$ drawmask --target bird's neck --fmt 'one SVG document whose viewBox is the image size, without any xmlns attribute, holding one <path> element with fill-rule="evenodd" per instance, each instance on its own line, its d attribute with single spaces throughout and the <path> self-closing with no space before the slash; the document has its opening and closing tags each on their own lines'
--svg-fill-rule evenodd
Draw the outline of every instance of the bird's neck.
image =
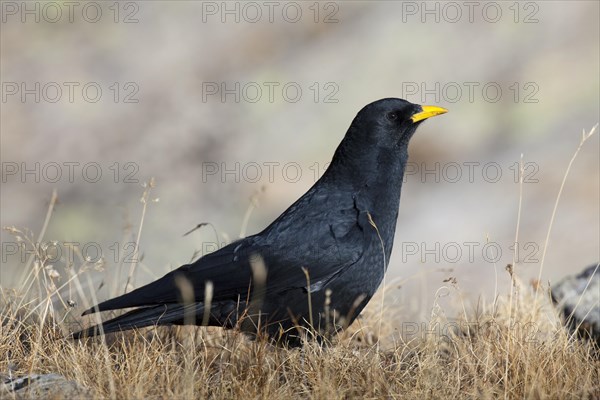
<svg viewBox="0 0 600 400">
<path fill-rule="evenodd" d="M 399 196 L 408 156 L 406 147 L 390 148 L 383 147 L 371 148 L 368 152 L 362 144 L 348 143 L 344 141 L 337 149 L 330 165 L 323 178 L 330 183 L 346 187 L 352 186 L 355 191 L 360 191 L 367 195 L 372 195 L 374 200 L 381 195 L 391 195 L 395 198 Z"/>
<path fill-rule="evenodd" d="M 393 149 L 385 148 L 379 148 L 374 151 L 367 151 L 363 148 L 355 146 L 340 146 L 336 152 L 329 168 L 323 178 L 330 184 L 340 187 L 351 188 L 352 192 L 359 196 L 381 231 L 385 232 L 386 236 L 393 237 L 397 216 L 404 173 L 408 155 L 405 147 Z"/>
<path fill-rule="evenodd" d="M 384 246 L 386 259 L 386 269 L 390 258 L 393 246 L 399 207 L 402 184 L 408 156 L 406 146 L 394 149 L 384 148 L 370 149 L 366 151 L 365 147 L 342 142 L 336 151 L 329 167 L 319 182 L 335 190 L 351 192 L 362 211 L 368 211 Z"/>
</svg>

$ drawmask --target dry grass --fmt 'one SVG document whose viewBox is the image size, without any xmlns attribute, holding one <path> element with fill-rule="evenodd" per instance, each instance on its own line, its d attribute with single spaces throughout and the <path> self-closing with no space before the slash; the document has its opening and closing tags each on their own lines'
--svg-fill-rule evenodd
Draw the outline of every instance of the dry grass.
<svg viewBox="0 0 600 400">
<path fill-rule="evenodd" d="M 96 266 L 82 259 L 78 268 L 70 264 L 63 273 L 67 277 L 59 283 L 59 274 L 48 262 L 43 246 L 35 246 L 41 241 L 56 199 L 54 194 L 43 229 L 35 242 L 32 234 L 9 228 L 16 238 L 31 248 L 33 254 L 24 269 L 21 289 L 17 291 L 2 290 L 0 298 L 0 373 L 15 375 L 34 373 L 58 373 L 91 389 L 93 397 L 118 399 L 187 398 L 306 398 L 329 399 L 367 398 L 501 398 L 600 399 L 600 351 L 594 344 L 578 340 L 565 330 L 544 289 L 525 286 L 520 282 L 512 265 L 507 268 L 512 284 L 509 293 L 498 295 L 492 305 L 469 313 L 464 305 L 461 319 L 449 321 L 439 307 L 434 307 L 431 317 L 419 336 L 408 341 L 395 331 L 390 321 L 398 318 L 398 311 L 384 305 L 382 297 L 373 299 L 357 321 L 345 332 L 324 346 L 309 341 L 300 349 L 286 349 L 273 346 L 263 339 L 251 341 L 237 331 L 193 327 L 149 328 L 80 341 L 64 339 L 67 334 L 82 327 L 83 322 L 69 300 L 74 292 L 83 305 L 88 298 L 96 304 L 95 291 L 83 292 L 93 286 L 88 271 Z M 151 184 L 144 193 L 143 199 L 148 199 Z M 132 276 L 136 267 L 132 265 L 128 277 Z M 67 288 L 70 294 L 68 298 L 62 298 Z"/>
<path fill-rule="evenodd" d="M 522 286 L 514 276 L 513 296 L 501 297 L 490 309 L 466 315 L 460 320 L 448 320 L 435 310 L 421 337 L 405 342 L 387 325 L 380 326 L 380 315 L 392 320 L 394 311 L 388 308 L 381 314 L 379 299 L 374 299 L 361 318 L 346 332 L 324 347 L 308 341 L 302 349 L 285 349 L 272 346 L 265 340 L 250 341 L 243 334 L 214 328 L 172 327 L 151 328 L 74 342 L 63 338 L 80 318 L 75 317 L 71 308 L 63 308 L 49 297 L 25 303 L 23 295 L 3 290 L 1 302 L 0 348 L 0 371 L 16 375 L 31 373 L 58 373 L 89 388 L 100 398 L 280 398 L 284 397 L 334 399 L 341 398 L 562 398 L 587 399 L 600 398 L 600 359 L 594 346 L 571 337 L 561 324 L 545 295 L 535 300 L 533 289 Z M 376 333 L 381 329 L 382 340 L 378 341 Z"/>
<path fill-rule="evenodd" d="M 518 305 L 511 318 L 501 309 L 496 315 L 484 314 L 469 323 L 469 330 L 444 331 L 445 335 L 432 334 L 410 343 L 398 342 L 386 350 L 365 342 L 363 333 L 348 334 L 330 346 L 324 348 L 309 342 L 302 350 L 290 350 L 273 347 L 264 341 L 250 342 L 236 332 L 227 333 L 199 328 L 164 328 L 115 335 L 105 342 L 99 339 L 77 342 L 62 339 L 65 328 L 51 318 L 41 324 L 41 316 L 35 313 L 24 319 L 29 307 L 16 308 L 16 298 L 4 296 L 0 337 L 0 369 L 14 373 L 59 373 L 94 390 L 98 397 L 135 398 L 269 398 L 283 396 L 314 398 L 450 397 L 497 398 L 599 398 L 600 365 L 590 346 L 570 338 L 561 327 L 543 321 L 541 310 L 537 323 L 528 321 L 529 309 Z M 377 324 L 363 324 L 363 329 L 377 328 Z M 436 332 L 435 324 L 444 321 L 432 321 L 431 332 Z"/>
</svg>

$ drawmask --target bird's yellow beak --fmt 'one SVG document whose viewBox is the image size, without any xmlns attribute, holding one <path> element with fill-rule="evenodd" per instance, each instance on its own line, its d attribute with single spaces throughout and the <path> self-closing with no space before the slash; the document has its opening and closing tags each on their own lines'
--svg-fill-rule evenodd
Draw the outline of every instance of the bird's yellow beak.
<svg viewBox="0 0 600 400">
<path fill-rule="evenodd" d="M 411 118 L 414 123 L 424 120 L 428 118 L 443 114 L 448 112 L 448 110 L 441 107 L 422 105 L 422 111 L 414 114 Z"/>
</svg>

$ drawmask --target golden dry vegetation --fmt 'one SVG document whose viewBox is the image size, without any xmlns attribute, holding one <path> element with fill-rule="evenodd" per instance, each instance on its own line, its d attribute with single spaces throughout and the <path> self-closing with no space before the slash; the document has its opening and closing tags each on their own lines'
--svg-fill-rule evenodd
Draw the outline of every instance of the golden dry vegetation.
<svg viewBox="0 0 600 400">
<path fill-rule="evenodd" d="M 517 266 L 507 265 L 511 286 L 509 292 L 496 294 L 494 303 L 470 307 L 462 303 L 462 314 L 450 320 L 438 304 L 433 308 L 430 319 L 417 336 L 408 339 L 390 322 L 399 320 L 398 311 L 384 301 L 385 290 L 380 291 L 355 323 L 346 331 L 322 345 L 310 340 L 301 348 L 290 349 L 274 346 L 262 337 L 252 341 L 235 330 L 193 327 L 171 327 L 149 328 L 78 341 L 67 339 L 68 333 L 98 321 L 79 318 L 80 307 L 75 307 L 64 294 L 67 287 L 81 299 L 97 301 L 89 271 L 98 266 L 83 260 L 59 273 L 49 264 L 42 245 L 36 245 L 32 234 L 13 227 L 7 229 L 32 252 L 23 272 L 22 286 L 17 290 L 2 288 L 0 300 L 0 373 L 6 376 L 54 373 L 81 384 L 85 391 L 54 394 L 54 397 L 133 399 L 190 398 L 231 399 L 313 398 L 317 399 L 388 398 L 419 399 L 423 398 L 600 399 L 600 351 L 595 343 L 580 339 L 567 331 L 551 302 L 547 287 L 538 282 L 529 286 L 518 280 Z M 39 238 L 43 238 L 56 198 L 54 194 Z M 460 294 L 459 286 L 451 280 L 446 284 Z M 114 272 L 105 267 L 106 282 Z M 3 398 L 12 398 L 14 394 L 0 391 Z M 148 196 L 150 185 L 144 194 L 144 212 Z"/>
<path fill-rule="evenodd" d="M 65 339 L 66 335 L 82 323 L 70 307 L 53 297 L 26 301 L 26 294 L 3 289 L 1 310 L 0 341 L 0 371 L 14 375 L 34 373 L 57 373 L 88 388 L 89 392 L 69 395 L 99 398 L 317 398 L 321 399 L 380 398 L 554 398 L 592 399 L 600 397 L 600 358 L 594 345 L 571 336 L 563 327 L 545 293 L 535 296 L 534 290 L 513 277 L 513 291 L 481 311 L 466 312 L 459 320 L 450 320 L 434 309 L 428 326 L 420 337 L 404 340 L 387 322 L 394 318 L 394 310 L 387 306 L 382 311 L 380 298 L 373 299 L 359 320 L 348 330 L 324 346 L 308 340 L 302 349 L 289 349 L 273 346 L 265 339 L 249 340 L 242 333 L 212 328 L 184 327 L 149 328 L 79 341 Z M 42 279 L 43 273 L 38 272 L 31 279 Z M 36 267 L 43 270 L 43 263 L 35 263 Z"/>
</svg>

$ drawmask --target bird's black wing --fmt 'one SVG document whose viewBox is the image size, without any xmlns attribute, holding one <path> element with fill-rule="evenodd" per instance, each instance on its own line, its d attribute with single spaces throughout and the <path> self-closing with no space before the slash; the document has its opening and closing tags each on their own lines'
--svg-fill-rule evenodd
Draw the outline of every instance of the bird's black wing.
<svg viewBox="0 0 600 400">
<path fill-rule="evenodd" d="M 372 240 L 373 232 L 365 237 L 365 230 L 372 231 L 368 221 L 367 210 L 361 209 L 360 203 L 352 193 L 346 196 L 329 192 L 312 191 L 292 205 L 278 220 L 261 233 L 230 244 L 201 258 L 194 263 L 182 266 L 151 283 L 126 294 L 101 303 L 85 311 L 84 315 L 99 311 L 182 302 L 181 291 L 184 279 L 192 285 L 194 300 L 204 302 L 207 282 L 212 282 L 212 301 L 247 299 L 252 283 L 252 261 L 255 256 L 261 257 L 267 272 L 267 291 L 272 293 L 307 284 L 304 268 L 308 273 L 313 289 L 335 276 L 358 260 Z"/>
<path fill-rule="evenodd" d="M 252 274 L 250 263 L 248 257 L 242 256 L 260 250 L 254 244 L 254 238 L 250 237 L 230 244 L 201 258 L 192 264 L 185 265 L 167 274 L 158 280 L 123 295 L 101 303 L 85 311 L 83 315 L 89 314 L 94 312 L 144 306 L 184 302 L 182 290 L 186 290 L 191 284 L 193 298 L 197 301 L 204 301 L 206 285 L 210 281 L 213 287 L 213 300 L 232 299 L 250 287 Z"/>
<path fill-rule="evenodd" d="M 207 283 L 211 283 L 212 287 L 210 315 L 216 314 L 215 307 L 223 314 L 211 322 L 218 325 L 226 319 L 225 312 L 232 313 L 236 304 L 250 299 L 256 282 L 253 281 L 253 265 L 262 263 L 265 269 L 264 296 L 270 303 L 276 302 L 280 293 L 299 288 L 318 290 L 360 259 L 368 246 L 373 245 L 374 229 L 369 223 L 368 211 L 361 207 L 356 194 L 345 192 L 320 191 L 314 188 L 295 203 L 271 225 L 261 233 L 235 242 L 201 258 L 192 264 L 182 266 L 154 282 L 118 297 L 99 304 L 86 311 L 83 315 L 100 311 L 137 307 L 142 307 L 102 324 L 106 332 L 127 329 L 155 324 L 179 323 L 183 320 L 186 307 L 182 293 L 183 285 L 193 289 L 194 307 L 196 314 L 203 314 Z M 85 332 L 76 333 L 75 337 L 95 333 L 94 327 Z"/>
<path fill-rule="evenodd" d="M 310 286 L 311 291 L 318 290 L 361 259 L 365 251 L 377 241 L 376 231 L 369 221 L 368 207 L 362 203 L 358 193 L 341 190 L 333 191 L 323 187 L 313 187 L 313 189 L 289 208 L 285 213 L 262 233 L 262 240 L 268 244 L 268 252 L 263 257 L 268 270 L 267 294 L 280 292 L 293 288 Z"/>
</svg>

